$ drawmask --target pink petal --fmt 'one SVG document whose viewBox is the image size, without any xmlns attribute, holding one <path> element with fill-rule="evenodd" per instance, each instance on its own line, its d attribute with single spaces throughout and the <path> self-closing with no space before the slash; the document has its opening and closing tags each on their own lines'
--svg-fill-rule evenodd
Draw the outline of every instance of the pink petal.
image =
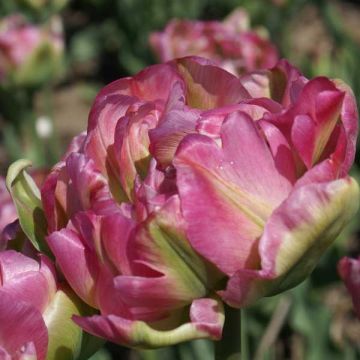
<svg viewBox="0 0 360 360">
<path fill-rule="evenodd" d="M 48 227 L 48 231 L 51 232 L 61 228 L 67 224 L 68 218 L 65 212 L 62 204 L 66 198 L 66 191 L 63 186 L 61 194 L 58 193 L 58 181 L 60 177 L 60 173 L 65 165 L 63 163 L 61 168 L 56 169 L 51 173 L 49 175 L 45 181 L 41 189 L 41 197 L 44 211 L 47 221 Z M 64 200 L 60 204 L 58 199 Z"/>
<path fill-rule="evenodd" d="M 90 114 L 88 134 L 84 149 L 84 153 L 93 160 L 97 169 L 109 179 L 113 191 L 120 199 L 124 200 L 124 194 L 116 192 L 113 188 L 119 180 L 119 169 L 116 159 L 116 155 L 113 148 L 115 129 L 118 122 L 125 114 L 128 108 L 138 101 L 133 97 L 122 95 L 110 95 L 106 96 L 102 99 L 102 93 L 106 91 L 107 86 L 97 98 Z M 98 100 L 99 97 L 102 101 Z"/>
<path fill-rule="evenodd" d="M 250 97 L 248 93 L 242 85 L 239 79 L 218 67 L 202 63 L 198 58 L 192 57 L 178 59 L 175 63 L 179 72 L 185 80 L 187 92 L 187 104 L 191 107 L 201 109 L 210 109 L 232 104 L 234 104 Z M 212 81 L 217 78 L 216 82 Z"/>
<path fill-rule="evenodd" d="M 318 78 L 310 81 L 304 88 L 299 99 L 298 107 L 304 106 L 300 110 L 304 115 L 299 115 L 295 117 L 294 123 L 291 134 L 292 140 L 300 156 L 308 169 L 320 159 L 334 129 L 339 117 L 344 95 L 342 92 L 336 90 L 326 90 L 330 85 L 323 78 Z M 305 115 L 306 111 L 308 115 Z"/>
<path fill-rule="evenodd" d="M 4 347 L 10 355 L 14 355 L 24 346 L 31 342 L 33 342 L 36 349 L 37 359 L 40 360 L 45 360 L 47 351 L 48 339 L 47 329 L 42 317 L 41 313 L 32 306 L 1 290 L 0 288 L 0 347 Z"/>
<path fill-rule="evenodd" d="M 130 274 L 130 266 L 128 258 L 128 242 L 131 234 L 135 227 L 134 221 L 119 214 L 107 216 L 102 218 L 101 223 L 101 238 L 102 244 L 110 260 L 117 270 L 122 274 Z M 117 237 L 113 235 L 117 233 Z"/>
<path fill-rule="evenodd" d="M 292 153 L 290 146 L 288 142 L 284 136 L 277 127 L 266 121 L 259 121 L 259 125 L 263 131 L 270 148 L 272 155 L 274 159 L 275 165 L 279 173 L 293 184 L 296 180 L 296 170 L 294 161 Z"/>
<path fill-rule="evenodd" d="M 94 299 L 95 285 L 99 269 L 97 263 L 97 259 L 93 249 L 82 239 L 80 234 L 75 231 L 71 222 L 68 227 L 59 231 L 51 233 L 47 238 L 47 242 L 53 253 L 62 272 L 67 280 L 78 296 L 91 306 L 96 307 L 96 303 Z"/>
<path fill-rule="evenodd" d="M 5 292 L 10 294 L 16 298 L 25 302 L 32 305 L 33 307 L 41 312 L 43 312 L 50 301 L 48 287 L 46 279 L 38 272 L 26 272 L 21 275 L 19 275 L 8 282 L 1 287 L 1 291 Z"/>
<path fill-rule="evenodd" d="M 258 259 L 256 252 L 257 239 L 263 231 L 263 227 L 273 208 L 280 204 L 290 191 L 291 185 L 289 181 L 280 175 L 275 166 L 271 153 L 252 120 L 246 114 L 236 113 L 229 116 L 223 125 L 221 134 L 222 148 L 218 147 L 213 141 L 203 136 L 191 135 L 185 138 L 178 151 L 174 163 L 177 170 L 177 180 L 184 217 L 188 224 L 187 232 L 191 243 L 198 252 L 215 264 L 223 271 L 228 274 L 234 273 L 240 266 L 256 266 Z"/>
<path fill-rule="evenodd" d="M 163 168 L 170 165 L 179 144 L 184 137 L 188 134 L 195 133 L 195 128 L 196 122 L 200 115 L 195 111 L 184 108 L 182 109 L 177 109 L 171 110 L 164 115 L 159 126 L 152 130 L 151 130 L 149 134 L 151 142 L 150 149 L 151 153 Z"/>
<path fill-rule="evenodd" d="M 219 302 L 214 299 L 206 298 L 200 299 L 195 299 L 191 305 L 190 310 L 190 318 L 192 323 L 195 323 L 198 330 L 206 333 L 211 334 L 211 338 L 216 339 L 221 339 L 222 334 L 223 320 L 221 316 L 221 309 L 219 309 Z"/>
<path fill-rule="evenodd" d="M 13 250 L 9 250 L 0 252 L 0 277 L 1 285 L 6 284 L 11 281 L 18 276 L 21 276 L 23 273 L 32 272 L 34 273 L 39 272 L 39 263 L 36 261 L 20 253 Z"/>
<path fill-rule="evenodd" d="M 114 315 L 123 317 L 127 318 L 131 318 L 131 313 L 124 301 L 122 296 L 122 292 L 117 289 L 114 283 L 114 272 L 107 266 L 104 265 L 99 267 L 96 285 L 96 299 L 97 307 L 100 311 L 102 315 Z"/>
<path fill-rule="evenodd" d="M 100 172 L 96 170 L 94 163 L 91 159 L 86 158 L 83 154 L 73 153 L 68 158 L 66 162 L 66 168 L 69 178 L 66 191 L 66 205 L 65 210 L 69 217 L 78 212 L 91 209 L 98 214 L 105 214 L 118 211 L 118 207 L 112 197 L 105 178 Z"/>
<path fill-rule="evenodd" d="M 135 111 L 125 116 L 117 125 L 115 131 L 115 141 L 114 146 L 119 165 L 120 177 L 121 184 L 129 199 L 133 199 L 133 191 L 135 180 L 138 173 L 143 179 L 148 171 L 149 159 L 149 146 L 150 142 L 148 132 L 157 125 L 160 113 L 153 102 L 142 105 Z"/>
<path fill-rule="evenodd" d="M 157 277 L 121 276 L 114 278 L 114 285 L 121 295 L 121 299 L 127 306 L 129 311 L 133 318 L 140 319 L 144 321 L 153 321 L 162 319 L 165 314 L 169 314 L 171 309 L 172 310 L 186 305 L 186 302 L 178 299 L 181 296 L 178 290 L 175 299 L 173 294 L 175 291 L 174 287 L 177 286 L 166 276 L 158 276 Z"/>
</svg>

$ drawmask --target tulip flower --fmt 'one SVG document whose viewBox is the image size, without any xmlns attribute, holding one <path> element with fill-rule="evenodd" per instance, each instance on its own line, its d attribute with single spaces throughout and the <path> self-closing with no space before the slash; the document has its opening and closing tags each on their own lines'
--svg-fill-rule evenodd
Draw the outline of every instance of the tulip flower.
<svg viewBox="0 0 360 360">
<path fill-rule="evenodd" d="M 338 265 L 338 271 L 340 275 L 345 284 L 345 285 L 351 296 L 354 307 L 355 312 L 360 320 L 360 257 L 357 259 L 352 259 L 347 257 L 343 257 L 340 261 Z"/>
<path fill-rule="evenodd" d="M 163 31 L 152 33 L 150 37 L 150 41 L 154 54 L 158 57 L 160 61 L 165 62 L 175 58 L 193 55 L 202 56 L 212 60 L 228 71 L 238 75 L 261 68 L 269 68 L 275 65 L 278 59 L 278 53 L 275 46 L 267 39 L 265 30 L 257 31 L 250 29 L 248 16 L 244 9 L 235 9 L 223 22 L 215 21 L 198 21 L 173 19 L 168 23 Z"/>
<path fill-rule="evenodd" d="M 48 25 L 40 26 L 29 24 L 21 15 L 17 14 L 1 19 L 0 24 L 0 82 L 3 84 L 12 84 L 26 86 L 30 86 L 37 85 L 56 73 L 59 67 L 64 45 L 63 42 L 61 21 L 57 18 L 53 18 Z"/>
<path fill-rule="evenodd" d="M 354 96 L 345 84 L 322 77 L 308 80 L 284 60 L 273 69 L 256 72 L 237 78 L 206 59 L 191 57 L 149 67 L 133 77 L 121 79 L 105 87 L 97 96 L 90 114 L 87 132 L 76 137 L 64 157 L 53 169 L 41 189 L 42 208 L 47 228 L 46 239 L 59 267 L 72 288 L 82 300 L 99 311 L 99 315 L 88 317 L 75 316 L 74 321 L 90 333 L 127 346 L 149 348 L 169 345 L 190 339 L 203 338 L 220 339 L 224 319 L 223 302 L 237 308 L 250 304 L 262 297 L 278 293 L 297 285 L 311 273 L 323 253 L 331 244 L 357 210 L 359 190 L 356 181 L 347 175 L 354 159 L 358 120 Z M 25 229 L 32 235 L 34 227 L 24 220 Z"/>
<path fill-rule="evenodd" d="M 66 285 L 58 282 L 52 262 L 45 255 L 40 255 L 35 259 L 12 250 L 0 251 L 0 359 L 32 359 L 36 360 L 75 359 L 80 355 L 81 344 L 84 339 L 81 331 L 71 320 L 72 314 L 83 314 L 86 307 Z"/>
</svg>

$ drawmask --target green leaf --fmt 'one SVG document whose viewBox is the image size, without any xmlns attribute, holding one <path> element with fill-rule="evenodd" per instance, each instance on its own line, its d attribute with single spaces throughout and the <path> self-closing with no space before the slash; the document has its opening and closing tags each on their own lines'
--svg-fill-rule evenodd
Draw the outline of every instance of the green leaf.
<svg viewBox="0 0 360 360">
<path fill-rule="evenodd" d="M 21 227 L 26 235 L 37 250 L 48 255 L 52 255 L 46 243 L 45 238 L 47 231 L 47 222 L 44 214 L 39 190 L 30 175 L 24 170 L 31 165 L 30 160 L 20 159 L 11 165 L 8 170 L 6 181 L 6 185 L 12 197 L 16 207 Z"/>
</svg>

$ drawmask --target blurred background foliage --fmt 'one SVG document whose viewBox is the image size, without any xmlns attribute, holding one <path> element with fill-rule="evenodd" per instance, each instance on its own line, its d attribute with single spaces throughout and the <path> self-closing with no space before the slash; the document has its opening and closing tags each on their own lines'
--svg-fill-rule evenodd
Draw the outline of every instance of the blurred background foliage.
<svg viewBox="0 0 360 360">
<path fill-rule="evenodd" d="M 320 75 L 343 79 L 352 87 L 359 103 L 360 99 L 360 5 L 357 1 L 299 0 L 83 0 L 1 0 L 0 5 L 0 18 L 20 11 L 30 22 L 45 23 L 56 14 L 62 17 L 65 37 L 65 56 L 58 74 L 34 86 L 0 87 L 0 169 L 3 175 L 10 162 L 21 157 L 31 158 L 36 166 L 51 167 L 72 137 L 86 128 L 87 115 L 96 92 L 105 84 L 120 77 L 133 74 L 156 61 L 150 50 L 148 40 L 150 32 L 162 29 L 171 18 L 210 19 L 222 19 L 236 7 L 241 6 L 249 12 L 252 25 L 266 28 L 272 41 L 277 45 L 282 57 L 288 58 L 308 77 Z M 360 359 L 360 326 L 353 313 L 350 299 L 339 280 L 336 270 L 336 262 L 344 255 L 358 255 L 360 251 L 360 224 L 358 216 L 328 252 L 310 278 L 298 287 L 279 296 L 261 300 L 254 306 L 245 310 L 243 345 L 246 351 L 241 360 L 290 359 Z M 90 359 L 95 360 L 126 359 L 176 359 L 183 360 L 212 359 L 213 345 L 207 341 L 197 341 L 168 348 L 150 351 L 134 351 L 108 343 Z M 37 128 L 40 119 L 46 119 L 49 131 L 45 137 Z M 353 173 L 360 180 L 360 158 L 358 153 Z"/>
</svg>

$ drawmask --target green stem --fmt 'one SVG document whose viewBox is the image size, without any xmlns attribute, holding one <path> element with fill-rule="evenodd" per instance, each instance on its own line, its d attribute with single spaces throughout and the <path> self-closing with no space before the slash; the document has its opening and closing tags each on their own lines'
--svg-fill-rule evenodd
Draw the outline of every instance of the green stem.
<svg viewBox="0 0 360 360">
<path fill-rule="evenodd" d="M 215 360 L 238 360 L 242 360 L 241 353 L 241 314 L 240 310 L 232 308 L 226 305 L 224 306 L 225 314 L 225 322 L 223 332 L 222 340 L 215 343 Z"/>
<path fill-rule="evenodd" d="M 247 331 L 247 316 L 246 311 L 245 309 L 241 309 L 241 360 L 248 360 L 249 358 L 248 338 Z"/>
</svg>

